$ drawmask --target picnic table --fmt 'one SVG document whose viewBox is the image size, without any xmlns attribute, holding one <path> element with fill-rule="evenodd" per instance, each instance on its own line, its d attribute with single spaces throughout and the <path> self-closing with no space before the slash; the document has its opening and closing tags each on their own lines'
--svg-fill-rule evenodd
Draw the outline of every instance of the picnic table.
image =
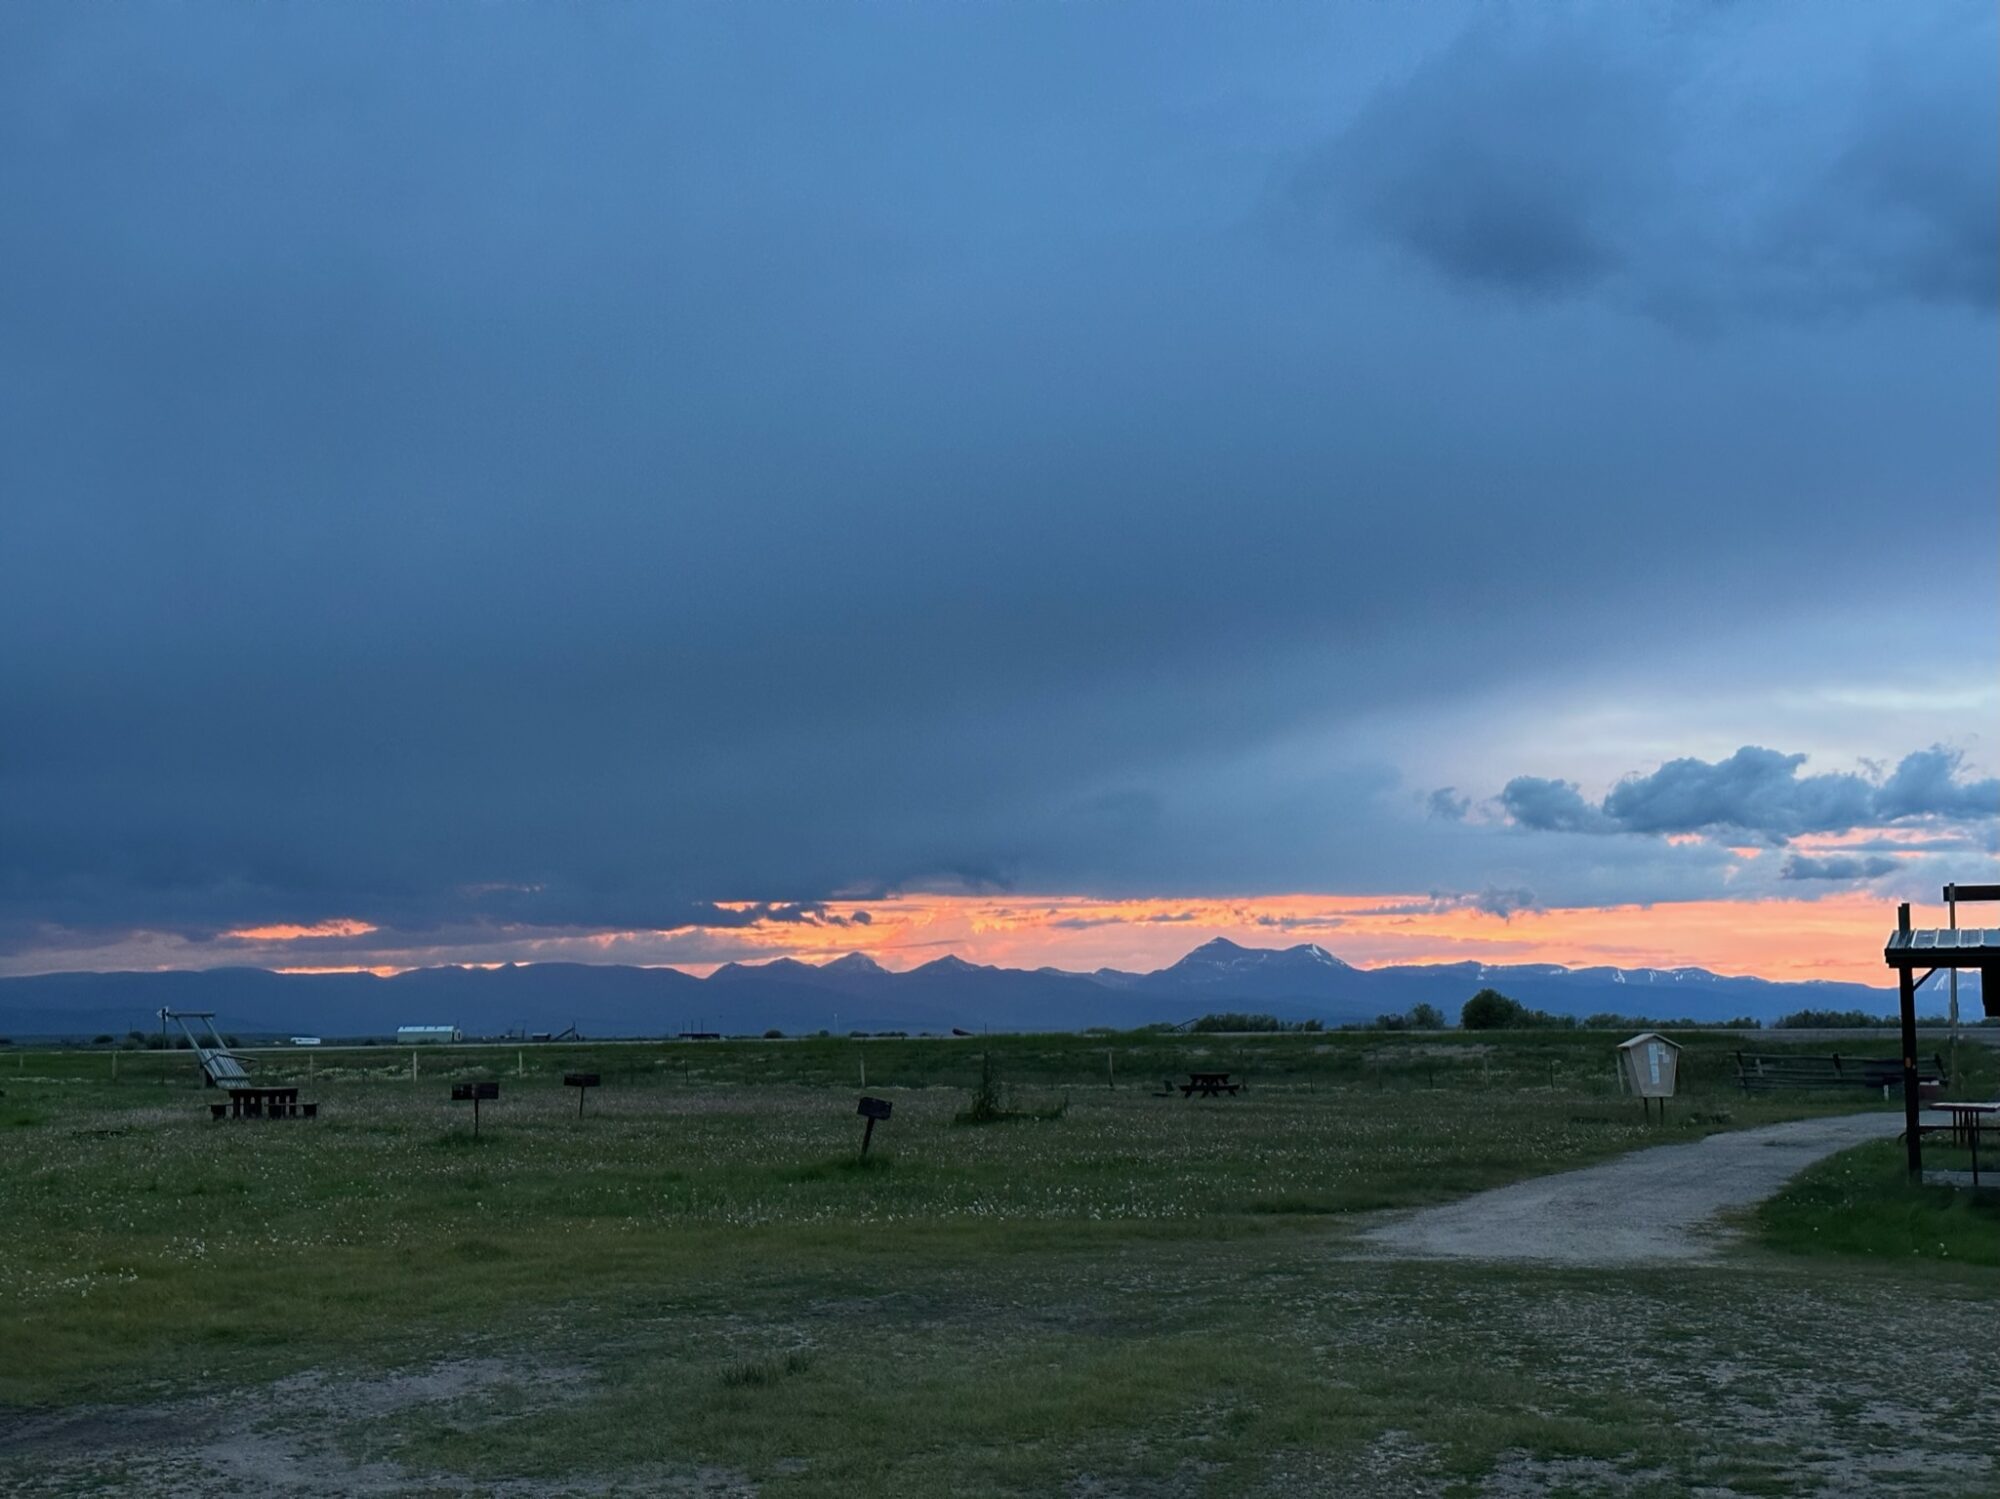
<svg viewBox="0 0 2000 1499">
<path fill-rule="evenodd" d="M 1978 1141 L 1987 1116 L 2000 1114 L 2000 1102 L 1958 1102 L 1936 1101 L 1930 1106 L 1950 1115 L 1951 1143 L 1968 1147 L 1972 1157 L 1972 1182 L 1975 1187 L 1979 1182 Z"/>
<path fill-rule="evenodd" d="M 300 1104 L 298 1100 L 299 1089 L 294 1086 L 243 1086 L 227 1089 L 227 1102 L 211 1103 L 212 1119 L 252 1117 L 282 1119 L 301 1117 L 310 1119 L 316 1116 L 317 1104 Z"/>
<path fill-rule="evenodd" d="M 1224 1093 L 1235 1095 L 1243 1085 L 1230 1082 L 1230 1073 L 1190 1071 L 1188 1083 L 1181 1086 L 1182 1097 L 1217 1097 Z"/>
</svg>

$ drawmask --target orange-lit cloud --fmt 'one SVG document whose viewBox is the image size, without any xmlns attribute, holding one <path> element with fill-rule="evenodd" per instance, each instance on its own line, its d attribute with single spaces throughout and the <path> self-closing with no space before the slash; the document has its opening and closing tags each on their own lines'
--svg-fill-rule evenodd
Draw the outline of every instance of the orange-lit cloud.
<svg viewBox="0 0 2000 1499">
<path fill-rule="evenodd" d="M 348 918 L 338 918 L 309 925 L 279 924 L 230 930 L 221 934 L 222 938 L 248 942 L 286 942 L 317 938 L 352 938 L 366 935 L 379 930 L 374 924 Z"/>
<path fill-rule="evenodd" d="M 407 970 L 392 966 L 285 966 L 272 969 L 277 973 L 300 975 L 345 974 L 368 973 L 378 977 L 392 977 Z"/>
</svg>

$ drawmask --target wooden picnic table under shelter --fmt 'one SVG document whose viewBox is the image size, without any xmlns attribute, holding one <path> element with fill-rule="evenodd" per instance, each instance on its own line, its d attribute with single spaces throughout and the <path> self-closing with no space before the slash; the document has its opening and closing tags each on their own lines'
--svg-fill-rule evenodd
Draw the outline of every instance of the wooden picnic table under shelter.
<svg viewBox="0 0 2000 1499">
<path fill-rule="evenodd" d="M 1942 893 L 1952 922 L 1947 928 L 1913 929 L 1909 903 L 1899 905 L 1897 929 L 1890 935 L 1885 950 L 1885 963 L 1898 973 L 1901 1072 L 1904 1087 L 1905 1133 L 1908 1170 L 1913 1177 L 1922 1178 L 1921 1094 L 1917 1055 L 1916 990 L 1937 973 L 1976 968 L 1981 974 L 1982 1002 L 1988 1018 L 2000 1018 L 2000 928 L 1958 927 L 1957 906 L 1961 903 L 2000 902 L 2000 884 L 1946 885 Z"/>
</svg>

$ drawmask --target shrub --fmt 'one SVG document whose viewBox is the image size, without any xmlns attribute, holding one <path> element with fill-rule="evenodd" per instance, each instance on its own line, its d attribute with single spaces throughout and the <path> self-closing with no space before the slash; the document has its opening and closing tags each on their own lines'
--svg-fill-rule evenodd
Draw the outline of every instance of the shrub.
<svg viewBox="0 0 2000 1499">
<path fill-rule="evenodd" d="M 983 1053 L 980 1077 L 966 1109 L 955 1116 L 956 1124 L 975 1125 L 1022 1120 L 1055 1121 L 1067 1115 L 1068 1096 L 1051 1105 L 1031 1110 L 1015 1108 L 1011 1090 L 1003 1084 L 993 1062 L 991 1052 Z"/>
<path fill-rule="evenodd" d="M 1408 1013 L 1408 1023 L 1411 1028 L 1423 1030 L 1433 1030 L 1446 1028 L 1447 1022 L 1442 1012 L 1433 1005 L 1426 1003 L 1418 1003 Z"/>
<path fill-rule="evenodd" d="M 1469 1030 L 1502 1029 L 1517 1025 L 1524 1009 L 1518 1002 L 1489 987 L 1480 990 L 1463 1005 L 1459 1022 L 1462 1028 Z"/>
<path fill-rule="evenodd" d="M 1017 1117 L 1010 1108 L 989 1050 L 982 1054 L 980 1077 L 967 1107 L 956 1116 L 956 1122 L 963 1124 L 980 1124 L 996 1122 Z"/>
<path fill-rule="evenodd" d="M 1467 1001 L 1461 1012 L 1461 1026 L 1466 1029 L 1575 1029 L 1576 1019 L 1525 1007 L 1513 999 L 1490 988 L 1484 988 Z"/>
</svg>

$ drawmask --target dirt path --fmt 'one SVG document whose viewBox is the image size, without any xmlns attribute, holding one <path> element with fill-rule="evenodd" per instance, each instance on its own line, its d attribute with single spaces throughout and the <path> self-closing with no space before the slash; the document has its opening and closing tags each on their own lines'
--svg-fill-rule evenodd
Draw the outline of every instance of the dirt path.
<svg viewBox="0 0 2000 1499">
<path fill-rule="evenodd" d="M 1829 1154 L 1898 1132 L 1902 1116 L 1883 1112 L 1815 1119 L 1713 1135 L 1697 1142 L 1645 1149 L 1598 1165 L 1491 1190 L 1452 1204 L 1408 1214 L 1365 1233 L 1363 1243 L 1397 1255 L 1604 1265 L 1700 1260 L 1714 1255 L 1720 1236 L 1714 1217 L 1725 1209 L 1750 1205 L 1772 1194 L 1796 1173 Z"/>
</svg>

